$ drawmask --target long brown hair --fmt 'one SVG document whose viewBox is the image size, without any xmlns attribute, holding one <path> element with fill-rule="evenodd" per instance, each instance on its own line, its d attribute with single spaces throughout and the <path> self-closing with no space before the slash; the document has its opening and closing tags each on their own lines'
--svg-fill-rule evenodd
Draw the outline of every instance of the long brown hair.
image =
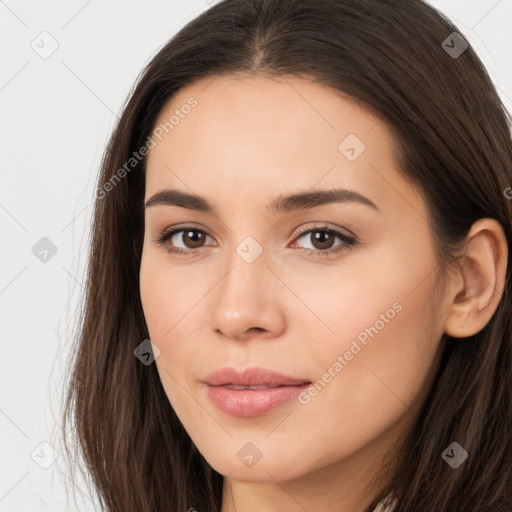
<svg viewBox="0 0 512 512">
<path fill-rule="evenodd" d="M 84 305 L 80 311 L 76 350 L 72 355 L 63 424 L 64 439 L 70 434 L 75 445 L 65 453 L 81 462 L 105 510 L 110 512 L 205 511 L 221 511 L 223 477 L 209 466 L 193 444 L 170 405 L 154 364 L 145 366 L 134 355 L 134 349 L 149 336 L 140 302 L 139 275 L 144 228 L 145 159 L 129 160 L 148 141 L 160 112 L 175 92 L 199 78 L 229 74 L 308 77 L 344 93 L 384 121 L 395 138 L 399 172 L 420 190 L 428 205 L 430 226 L 441 270 L 454 263 L 471 225 L 483 216 L 501 222 L 512 254 L 512 201 L 506 192 L 512 185 L 511 119 L 471 44 L 458 56 L 446 48 L 462 48 L 460 39 L 446 39 L 459 29 L 437 10 L 419 0 L 225 0 L 213 6 L 182 28 L 145 67 L 128 99 L 104 154 L 95 205 Z M 367 511 L 391 492 L 397 497 L 399 512 L 510 512 L 512 508 L 512 389 L 511 274 L 509 257 L 504 291 L 494 316 L 480 332 L 463 340 L 444 336 L 444 350 L 435 379 L 417 421 L 399 452 L 395 474 Z M 443 461 L 440 453 L 455 440 L 470 454 L 468 460 L 455 470 Z"/>
</svg>

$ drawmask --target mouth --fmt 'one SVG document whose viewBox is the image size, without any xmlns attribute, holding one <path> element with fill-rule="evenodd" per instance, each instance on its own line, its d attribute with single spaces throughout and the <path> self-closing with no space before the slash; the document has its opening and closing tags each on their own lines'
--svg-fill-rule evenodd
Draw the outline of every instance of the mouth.
<svg viewBox="0 0 512 512">
<path fill-rule="evenodd" d="M 212 403 L 223 412 L 231 416 L 249 418 L 263 415 L 278 407 L 291 402 L 312 383 L 306 379 L 292 377 L 276 371 L 267 369 L 254 367 L 241 371 L 230 367 L 226 367 L 211 374 L 202 381 L 207 386 L 207 394 Z"/>
<path fill-rule="evenodd" d="M 306 379 L 292 377 L 274 370 L 257 367 L 251 367 L 244 370 L 238 370 L 232 367 L 226 367 L 212 373 L 205 378 L 203 382 L 211 386 L 240 386 L 240 389 L 255 388 L 272 388 L 282 386 L 294 386 L 312 382 Z"/>
<path fill-rule="evenodd" d="M 222 386 L 226 388 L 226 389 L 237 390 L 253 390 L 266 389 L 270 389 L 278 387 L 283 387 L 281 386 L 257 385 L 243 385 L 227 384 Z"/>
</svg>

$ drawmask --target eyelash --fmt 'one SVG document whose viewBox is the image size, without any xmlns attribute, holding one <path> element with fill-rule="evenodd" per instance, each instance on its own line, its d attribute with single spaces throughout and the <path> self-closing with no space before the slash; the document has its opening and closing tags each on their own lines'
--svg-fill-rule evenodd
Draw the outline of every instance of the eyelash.
<svg viewBox="0 0 512 512">
<path fill-rule="evenodd" d="M 310 249 L 303 249 L 309 255 L 317 255 L 321 257 L 326 257 L 349 250 L 358 244 L 358 239 L 354 236 L 350 236 L 336 229 L 325 226 L 316 226 L 313 228 L 305 229 L 300 231 L 295 238 L 295 240 L 306 234 L 316 232 L 328 233 L 341 239 L 344 243 L 332 248 L 324 250 Z M 165 230 L 160 233 L 160 237 L 153 241 L 164 247 L 164 244 L 177 233 L 189 231 L 202 233 L 209 236 L 205 231 L 189 226 L 184 226 Z M 177 248 L 173 246 L 169 246 L 165 249 L 170 253 L 182 256 L 192 256 L 199 252 L 201 248 L 191 249 L 187 249 Z"/>
</svg>

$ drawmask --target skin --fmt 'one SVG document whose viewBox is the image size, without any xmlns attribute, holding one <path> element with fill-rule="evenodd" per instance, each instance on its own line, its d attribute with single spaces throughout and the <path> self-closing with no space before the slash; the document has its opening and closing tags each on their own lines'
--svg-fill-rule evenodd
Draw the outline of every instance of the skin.
<svg viewBox="0 0 512 512">
<path fill-rule="evenodd" d="M 201 453 L 214 469 L 225 476 L 222 512 L 333 510 L 356 512 L 367 506 L 386 481 L 379 464 L 390 460 L 421 407 L 438 363 L 443 332 L 459 338 L 480 331 L 493 315 L 503 290 L 507 255 L 505 234 L 496 220 L 482 219 L 473 226 L 465 256 L 446 281 L 439 282 L 424 200 L 399 173 L 393 155 L 394 142 L 384 124 L 341 94 L 307 79 L 224 76 L 200 80 L 180 90 L 162 112 L 157 123 L 164 122 L 192 96 L 199 102 L 148 154 L 145 201 L 166 188 L 200 195 L 219 206 L 218 216 L 171 205 L 146 207 L 144 244 L 140 273 L 141 300 L 151 340 L 161 351 L 156 363 L 166 394 L 177 415 Z M 223 413 L 210 402 L 201 379 L 218 368 L 260 366 L 314 382 L 321 378 L 364 329 L 374 325 L 396 302 L 402 307 L 350 361 L 306 405 L 295 400 L 257 418 L 236 418 Z M 372 200 L 380 211 L 356 202 L 337 203 L 276 215 L 265 208 L 277 196 L 337 187 L 354 190 Z M 327 250 L 345 243 L 335 236 L 330 245 L 316 243 L 311 232 L 298 236 L 298 228 L 316 229 L 322 224 L 355 234 L 360 243 L 330 256 L 307 254 L 307 249 Z M 352 132 L 367 146 L 355 161 L 349 161 L 337 146 Z M 264 251 L 250 264 L 235 251 L 248 235 L 254 238 Z M 260 461 L 248 468 L 236 454 L 249 441 L 262 453 Z M 162 246 L 155 242 L 166 228 L 187 227 Z M 172 244 L 187 251 L 199 246 L 199 252 L 191 256 L 174 255 L 167 250 Z M 193 228 L 203 232 L 203 245 L 185 235 Z"/>
</svg>

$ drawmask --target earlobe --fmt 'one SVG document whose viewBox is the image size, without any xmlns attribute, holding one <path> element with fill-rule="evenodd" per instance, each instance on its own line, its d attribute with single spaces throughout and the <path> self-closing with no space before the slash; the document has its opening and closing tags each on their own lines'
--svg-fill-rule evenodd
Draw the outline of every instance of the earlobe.
<svg viewBox="0 0 512 512">
<path fill-rule="evenodd" d="M 506 274 L 508 255 L 507 241 L 501 224 L 494 219 L 484 218 L 477 221 L 473 224 L 468 234 L 468 240 L 465 253 L 460 262 L 459 272 L 454 281 L 452 299 L 446 319 L 445 331 L 449 336 L 459 338 L 472 336 L 484 328 L 493 315 L 502 297 Z"/>
</svg>

